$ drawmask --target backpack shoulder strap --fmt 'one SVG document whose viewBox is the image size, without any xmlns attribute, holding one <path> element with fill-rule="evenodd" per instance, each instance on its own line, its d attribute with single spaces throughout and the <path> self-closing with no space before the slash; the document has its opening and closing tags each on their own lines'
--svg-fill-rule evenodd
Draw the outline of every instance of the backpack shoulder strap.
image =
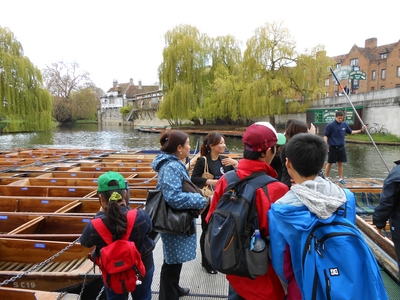
<svg viewBox="0 0 400 300">
<path fill-rule="evenodd" d="M 93 226 L 100 236 L 106 243 L 108 245 L 112 243 L 113 242 L 111 233 L 104 223 L 101 218 L 96 218 L 92 220 L 91 221 L 91 222 Z"/>
<path fill-rule="evenodd" d="M 267 186 L 270 183 L 278 181 L 275 179 L 263 172 L 264 174 L 258 176 L 250 180 L 249 183 L 256 189 Z"/>
<path fill-rule="evenodd" d="M 92 225 L 99 234 L 101 238 L 105 241 L 107 245 L 111 244 L 113 242 L 112 238 L 112 234 L 109 229 L 108 229 L 100 217 L 95 219 L 91 220 Z M 129 237 L 133 228 L 136 219 L 137 213 L 137 209 L 133 209 L 135 210 L 129 210 L 126 216 L 127 220 L 127 230 L 125 234 L 122 238 L 123 239 L 127 240 Z"/>
<path fill-rule="evenodd" d="M 129 210 L 126 216 L 127 220 L 127 227 L 126 232 L 124 236 L 122 236 L 122 240 L 128 240 L 133 229 L 137 214 L 138 210 L 136 209 L 132 210 Z"/>
<path fill-rule="evenodd" d="M 234 170 L 232 170 L 226 173 L 225 174 L 227 185 L 226 191 L 227 191 L 232 188 L 233 185 L 240 180 L 240 179 L 236 173 L 236 171 Z"/>
<path fill-rule="evenodd" d="M 256 184 L 252 184 L 254 187 L 259 184 L 260 185 L 256 188 L 263 186 L 261 185 L 266 184 L 268 183 L 262 183 L 266 181 L 266 177 L 272 178 L 272 182 L 276 180 L 269 176 L 263 171 L 257 172 L 245 177 L 241 179 L 240 179 L 235 170 L 231 170 L 225 174 L 227 185 L 226 191 L 228 191 L 234 187 L 235 186 L 241 186 L 242 183 L 256 179 L 257 179 Z"/>
</svg>

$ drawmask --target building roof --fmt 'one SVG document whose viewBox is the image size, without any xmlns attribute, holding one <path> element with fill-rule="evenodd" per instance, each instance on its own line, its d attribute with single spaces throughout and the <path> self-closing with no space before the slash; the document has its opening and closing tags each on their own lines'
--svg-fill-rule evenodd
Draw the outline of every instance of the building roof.
<svg viewBox="0 0 400 300">
<path fill-rule="evenodd" d="M 127 98 L 131 98 L 138 94 L 147 93 L 154 91 L 158 91 L 159 87 L 156 85 L 150 85 L 146 86 L 141 84 L 140 80 L 138 86 L 134 84 L 132 79 L 127 83 L 119 83 L 116 81 L 113 82 L 113 87 L 110 88 L 106 93 L 118 91 L 118 96 L 121 96 L 125 94 Z"/>
<path fill-rule="evenodd" d="M 365 47 L 358 47 L 355 43 L 353 46 L 349 53 L 350 53 L 355 49 L 356 49 L 362 53 L 363 53 L 365 57 L 371 61 L 376 61 L 381 59 L 381 54 L 390 53 L 396 46 L 399 42 L 387 44 L 385 45 L 377 46 L 377 39 L 375 38 L 370 38 L 372 39 L 367 39 L 365 42 Z M 341 55 L 332 57 L 335 61 L 339 63 L 343 61 L 348 55 L 349 54 L 345 54 Z"/>
</svg>

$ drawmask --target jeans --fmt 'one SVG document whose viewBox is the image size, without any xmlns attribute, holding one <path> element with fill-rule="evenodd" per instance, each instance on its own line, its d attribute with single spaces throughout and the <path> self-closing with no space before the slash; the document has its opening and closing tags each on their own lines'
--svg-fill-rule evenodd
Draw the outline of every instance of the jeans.
<svg viewBox="0 0 400 300">
<path fill-rule="evenodd" d="M 154 264 L 150 269 L 146 270 L 146 274 L 143 280 L 141 285 L 137 285 L 135 291 L 131 292 L 132 298 L 134 300 L 151 300 L 152 298 L 152 294 L 151 287 L 153 278 L 154 270 Z M 117 294 L 105 285 L 105 290 L 107 298 L 107 300 L 127 300 L 128 298 L 128 294 L 130 293 L 121 294 Z"/>
<path fill-rule="evenodd" d="M 229 287 L 228 300 L 244 300 L 246 299 L 242 297 L 236 293 L 236 292 L 230 284 L 229 283 Z"/>
</svg>

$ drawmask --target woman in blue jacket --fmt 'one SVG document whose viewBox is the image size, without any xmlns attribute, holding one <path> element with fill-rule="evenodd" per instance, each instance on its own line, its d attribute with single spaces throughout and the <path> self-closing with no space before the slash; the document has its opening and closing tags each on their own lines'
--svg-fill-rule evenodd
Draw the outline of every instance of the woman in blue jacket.
<svg viewBox="0 0 400 300">
<path fill-rule="evenodd" d="M 188 135 L 181 131 L 173 130 L 169 130 L 161 134 L 160 143 L 162 153 L 156 156 L 151 165 L 154 170 L 158 173 L 158 182 L 156 188 L 162 190 L 163 196 L 168 205 L 175 209 L 196 209 L 200 210 L 204 208 L 207 201 L 200 193 L 183 192 L 182 184 L 184 179 L 191 181 L 189 175 L 183 162 L 189 155 L 190 151 L 190 147 Z M 196 231 L 193 235 L 184 234 L 180 235 L 160 233 L 163 246 L 164 262 L 161 269 L 159 300 L 177 300 L 181 296 L 189 294 L 189 289 L 179 287 L 179 280 L 182 267 L 182 263 L 195 259 L 197 242 Z"/>
</svg>

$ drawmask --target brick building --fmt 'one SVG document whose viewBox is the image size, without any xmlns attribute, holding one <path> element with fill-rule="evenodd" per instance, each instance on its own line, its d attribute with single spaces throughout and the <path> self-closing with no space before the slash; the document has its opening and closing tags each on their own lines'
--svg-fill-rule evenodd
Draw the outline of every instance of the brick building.
<svg viewBox="0 0 400 300">
<path fill-rule="evenodd" d="M 400 88 L 400 41 L 390 44 L 377 46 L 377 38 L 366 39 L 364 48 L 354 45 L 348 54 L 332 57 L 336 64 L 334 72 L 338 76 L 343 87 L 348 87 L 350 93 L 354 94 L 394 88 Z M 332 97 L 339 96 L 342 91 L 331 74 L 325 80 L 325 97 Z M 353 71 L 359 71 L 356 73 Z"/>
</svg>

